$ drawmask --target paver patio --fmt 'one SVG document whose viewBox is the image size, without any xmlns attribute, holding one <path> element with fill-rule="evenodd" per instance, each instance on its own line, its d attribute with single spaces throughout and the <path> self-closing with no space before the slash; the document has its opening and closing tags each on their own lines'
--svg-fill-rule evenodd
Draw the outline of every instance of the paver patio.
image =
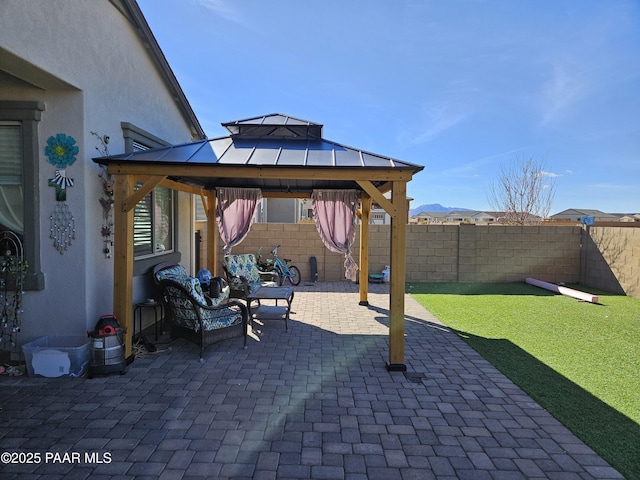
<svg viewBox="0 0 640 480">
<path fill-rule="evenodd" d="M 0 377 L 0 452 L 40 453 L 40 462 L 28 464 L 0 464 L 0 479 L 193 479 L 197 478 L 308 479 L 615 479 L 624 478 L 414 300 L 406 296 L 406 373 L 385 371 L 388 350 L 387 285 L 370 285 L 369 307 L 360 306 L 357 286 L 349 282 L 330 282 L 296 288 L 288 334 L 282 321 L 269 321 L 250 337 L 246 351 L 238 337 L 207 348 L 203 364 L 199 363 L 199 347 L 179 340 L 171 351 L 161 351 L 137 359 L 123 376 L 115 375 L 91 379 Z M 79 454 L 74 458 L 47 458 L 53 451 Z"/>
</svg>

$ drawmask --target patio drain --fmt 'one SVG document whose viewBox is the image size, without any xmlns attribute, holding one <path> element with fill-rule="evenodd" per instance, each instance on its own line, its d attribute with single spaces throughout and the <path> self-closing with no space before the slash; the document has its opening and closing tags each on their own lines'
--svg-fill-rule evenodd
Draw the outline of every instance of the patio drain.
<svg viewBox="0 0 640 480">
<path fill-rule="evenodd" d="M 409 382 L 417 384 L 422 384 L 423 381 L 425 377 L 425 374 L 416 372 L 410 372 L 404 371 L 406 372 L 403 372 L 405 377 Z"/>
</svg>

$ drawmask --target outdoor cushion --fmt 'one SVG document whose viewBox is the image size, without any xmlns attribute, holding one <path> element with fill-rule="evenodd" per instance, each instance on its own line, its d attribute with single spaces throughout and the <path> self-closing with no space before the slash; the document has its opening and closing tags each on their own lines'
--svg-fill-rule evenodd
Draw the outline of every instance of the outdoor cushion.
<svg viewBox="0 0 640 480">
<path fill-rule="evenodd" d="M 231 291 L 231 296 L 246 298 L 247 295 L 254 292 L 262 286 L 277 286 L 277 273 L 273 272 L 265 272 L 258 269 L 257 262 L 254 254 L 233 254 L 224 256 L 223 266 Z"/>
<path fill-rule="evenodd" d="M 177 277 L 189 277 L 188 273 L 186 269 L 183 265 L 175 264 L 162 264 L 157 266 L 161 268 L 154 272 L 154 278 L 157 283 L 166 278 Z"/>
<path fill-rule="evenodd" d="M 260 282 L 261 279 L 259 271 L 257 267 L 257 262 L 254 254 L 238 254 L 234 255 L 228 255 L 224 257 L 224 262 L 227 269 L 235 278 L 243 277 L 251 284 Z"/>
</svg>

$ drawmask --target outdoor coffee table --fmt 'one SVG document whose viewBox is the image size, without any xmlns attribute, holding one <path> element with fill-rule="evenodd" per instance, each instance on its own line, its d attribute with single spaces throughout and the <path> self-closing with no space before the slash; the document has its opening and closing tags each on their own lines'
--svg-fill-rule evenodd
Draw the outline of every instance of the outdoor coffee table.
<svg viewBox="0 0 640 480">
<path fill-rule="evenodd" d="M 288 332 L 288 322 L 291 305 L 294 295 L 294 291 L 292 287 L 271 287 L 263 286 L 256 291 L 248 295 L 246 300 L 252 328 L 253 328 L 253 319 L 266 320 L 284 320 L 286 329 Z M 267 305 L 263 304 L 262 300 L 274 300 L 276 305 Z M 251 304 L 255 301 L 259 302 L 257 308 L 253 309 Z M 278 305 L 278 301 L 285 301 L 287 305 Z"/>
</svg>

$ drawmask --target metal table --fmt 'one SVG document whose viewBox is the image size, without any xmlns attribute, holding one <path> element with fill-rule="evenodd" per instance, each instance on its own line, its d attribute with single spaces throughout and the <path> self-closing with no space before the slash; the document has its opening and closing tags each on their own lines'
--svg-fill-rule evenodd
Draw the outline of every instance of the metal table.
<svg viewBox="0 0 640 480">
<path fill-rule="evenodd" d="M 294 291 L 292 287 L 260 287 L 258 290 L 248 295 L 246 299 L 250 321 L 253 329 L 253 319 L 268 320 L 284 320 L 286 329 L 288 332 L 288 321 L 290 313 L 291 304 L 294 297 Z M 263 305 L 262 300 L 274 300 L 276 305 Z M 256 301 L 259 303 L 256 309 L 252 308 L 252 303 Z M 278 301 L 285 301 L 286 305 L 278 305 Z"/>
</svg>

